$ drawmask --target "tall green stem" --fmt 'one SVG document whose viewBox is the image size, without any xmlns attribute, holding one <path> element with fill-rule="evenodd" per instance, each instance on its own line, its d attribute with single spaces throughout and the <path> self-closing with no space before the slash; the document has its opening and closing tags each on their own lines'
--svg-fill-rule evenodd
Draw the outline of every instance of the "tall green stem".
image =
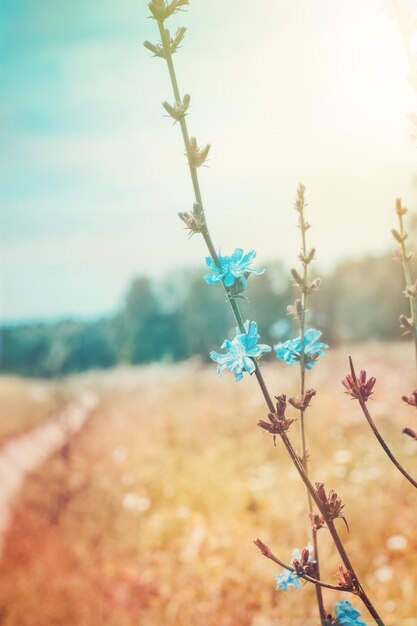
<svg viewBox="0 0 417 626">
<path fill-rule="evenodd" d="M 303 195 L 298 197 L 296 207 L 299 213 L 299 226 L 301 233 L 302 244 L 301 249 L 301 257 L 303 268 L 303 273 L 301 291 L 301 308 L 299 316 L 300 337 L 301 341 L 300 368 L 300 398 L 304 399 L 305 389 L 306 370 L 305 347 L 305 319 L 307 307 L 308 281 L 308 268 L 307 255 L 306 234 L 307 226 L 304 217 L 304 188 L 300 186 L 298 191 Z M 303 465 L 307 476 L 309 475 L 305 424 L 305 410 L 303 407 L 300 411 L 300 440 Z M 322 589 L 317 585 L 315 589 L 318 608 L 322 626 L 325 626 L 327 622 L 325 609 L 323 599 Z M 317 562 L 318 578 L 320 578 L 320 568 L 319 551 L 317 529 L 312 523 L 311 530 L 312 540 L 315 558 Z M 313 503 L 312 498 L 308 490 L 306 491 L 308 511 L 311 522 L 313 518 Z"/>
<path fill-rule="evenodd" d="M 403 269 L 406 291 L 409 301 L 411 322 L 412 328 L 411 330 L 413 338 L 416 364 L 416 372 L 417 370 L 417 321 L 415 297 L 412 293 L 413 283 L 412 284 L 411 274 L 407 252 L 405 242 L 407 236 L 404 227 L 403 213 L 406 209 L 401 210 L 401 206 L 397 212 L 399 223 L 399 227 L 401 255 L 401 261 Z"/>
<path fill-rule="evenodd" d="M 305 471 L 304 465 L 299 459 L 286 434 L 282 433 L 281 438 L 299 474 L 312 498 L 325 519 L 336 547 L 346 568 L 350 570 L 356 585 L 357 592 L 368 609 L 378 626 L 385 626 L 365 592 L 362 588 L 345 551 L 343 545 L 333 524 L 327 513 L 326 509 Z M 180 103 L 181 99 L 175 72 L 168 37 L 163 22 L 157 20 L 159 30 L 176 102 Z M 204 211 L 196 168 L 191 158 L 190 141 L 185 119 L 181 117 L 180 124 L 187 156 L 196 201 L 201 207 Z M 275 408 L 256 360 L 254 360 L 255 368 L 255 374 L 269 411 L 274 412 Z M 229 302 L 237 324 L 241 332 L 245 332 L 243 321 L 239 308 L 229 288 L 223 284 Z M 205 221 L 202 233 L 211 256 L 216 264 L 221 266 Z"/>
</svg>

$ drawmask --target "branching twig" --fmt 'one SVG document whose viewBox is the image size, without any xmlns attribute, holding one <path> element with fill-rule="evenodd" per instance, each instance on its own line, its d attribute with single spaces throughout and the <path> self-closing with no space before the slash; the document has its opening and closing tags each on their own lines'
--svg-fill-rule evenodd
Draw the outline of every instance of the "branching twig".
<svg viewBox="0 0 417 626">
<path fill-rule="evenodd" d="M 294 567 L 283 561 L 274 555 L 266 544 L 265 544 L 259 539 L 254 541 L 255 545 L 259 548 L 263 555 L 290 572 L 297 574 L 298 577 L 317 586 L 338 591 L 342 591 L 346 592 L 355 593 L 353 587 L 344 585 L 334 585 L 312 577 L 302 572 L 298 572 Z"/>
<path fill-rule="evenodd" d="M 315 252 L 314 247 L 307 253 L 306 233 L 310 226 L 305 219 L 304 210 L 306 205 L 304 196 L 305 190 L 304 185 L 299 184 L 297 191 L 297 196 L 295 207 L 299 217 L 299 221 L 298 225 L 301 233 L 301 246 L 300 259 L 303 269 L 302 279 L 297 283 L 301 292 L 301 301 L 299 306 L 294 306 L 298 314 L 301 344 L 300 363 L 300 399 L 303 401 L 305 392 L 306 366 L 305 341 L 305 321 L 307 309 L 307 297 L 309 292 L 308 273 L 309 266 L 314 257 Z M 300 429 L 300 439 L 303 464 L 307 475 L 308 475 L 308 463 L 305 424 L 305 407 L 303 402 L 299 409 L 300 417 L 299 423 Z M 320 587 L 316 585 L 316 596 L 319 613 L 322 626 L 326 626 L 327 616 L 324 605 L 322 592 Z M 317 562 L 318 577 L 320 577 L 320 568 L 317 529 L 313 524 L 311 528 L 314 555 Z M 307 490 L 307 501 L 310 520 L 313 514 L 313 502 L 311 496 Z"/>
<path fill-rule="evenodd" d="M 373 420 L 367 407 L 366 402 L 370 394 L 367 390 L 367 385 L 372 389 L 376 379 L 368 379 L 373 382 L 371 386 L 367 380 L 361 381 L 356 375 L 353 362 L 351 357 L 349 357 L 351 376 L 346 379 L 344 383 L 346 387 L 350 386 L 350 395 L 356 399 L 357 399 L 364 415 L 374 434 L 383 449 L 392 462 L 406 479 L 415 487 L 417 488 L 417 483 L 403 467 L 396 458 L 385 442 Z"/>
</svg>

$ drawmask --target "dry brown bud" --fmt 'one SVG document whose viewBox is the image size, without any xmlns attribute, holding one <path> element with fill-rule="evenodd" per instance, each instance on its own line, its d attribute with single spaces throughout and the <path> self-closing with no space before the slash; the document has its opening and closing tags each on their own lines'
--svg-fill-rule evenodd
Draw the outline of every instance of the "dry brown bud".
<svg viewBox="0 0 417 626">
<path fill-rule="evenodd" d="M 402 400 L 406 403 L 417 408 L 417 389 L 414 389 L 409 397 L 408 397 L 405 395 L 402 396 Z"/>
<path fill-rule="evenodd" d="M 271 551 L 269 547 L 263 542 L 258 538 L 255 541 L 254 539 L 254 544 L 259 548 L 263 555 L 269 558 L 271 555 Z"/>
<path fill-rule="evenodd" d="M 358 377 L 356 377 L 352 374 L 348 374 L 342 381 L 342 383 L 346 389 L 345 393 L 360 401 L 366 402 L 372 394 L 376 379 L 375 377 L 371 377 L 367 380 L 365 370 L 361 370 Z M 351 367 L 352 369 L 352 362 Z"/>
<path fill-rule="evenodd" d="M 340 565 L 338 569 L 338 581 L 340 586 L 348 587 L 353 589 L 355 586 L 355 579 L 351 571 L 347 569 L 344 565 Z"/>
<path fill-rule="evenodd" d="M 407 435 L 416 440 L 417 440 L 417 433 L 413 430 L 411 428 L 405 427 L 402 432 Z"/>
<path fill-rule="evenodd" d="M 302 411 L 306 410 L 310 403 L 312 398 L 316 395 L 316 391 L 313 389 L 309 389 L 311 390 L 307 390 L 303 397 L 298 398 L 294 397 L 289 398 L 288 402 L 295 408 Z"/>
<path fill-rule="evenodd" d="M 310 513 L 309 515 L 312 527 L 315 530 L 319 530 L 319 529 L 324 527 L 325 525 L 325 521 L 322 515 L 320 515 L 317 513 Z"/>
</svg>

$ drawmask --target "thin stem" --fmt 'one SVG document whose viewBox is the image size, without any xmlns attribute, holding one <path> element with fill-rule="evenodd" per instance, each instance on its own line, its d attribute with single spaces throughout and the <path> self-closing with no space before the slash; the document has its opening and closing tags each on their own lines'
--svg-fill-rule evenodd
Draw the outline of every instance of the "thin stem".
<svg viewBox="0 0 417 626">
<path fill-rule="evenodd" d="M 408 473 L 398 461 L 385 442 L 373 420 L 366 404 L 360 392 L 352 359 L 349 356 L 352 377 L 357 386 L 358 390 L 357 398 L 363 413 L 375 436 L 388 457 L 401 473 L 413 486 L 417 488 L 417 483 Z"/>
<path fill-rule="evenodd" d="M 304 573 L 298 573 L 296 569 L 275 556 L 272 552 L 268 551 L 268 553 L 262 552 L 265 556 L 277 564 L 291 572 L 296 573 L 298 577 L 317 586 L 337 591 L 342 591 L 346 592 L 355 593 L 352 587 L 341 585 L 334 585 L 318 579 L 312 577 Z"/>
<path fill-rule="evenodd" d="M 406 291 L 411 289 L 413 285 L 411 277 L 411 273 L 408 258 L 405 242 L 406 234 L 404 227 L 403 214 L 402 210 L 398 210 L 397 212 L 399 223 L 399 227 L 401 255 L 401 261 L 403 269 L 406 289 Z M 416 369 L 417 371 L 417 321 L 415 297 L 411 293 L 407 296 L 409 300 L 413 339 L 415 351 Z"/>
<path fill-rule="evenodd" d="M 301 308 L 299 319 L 301 347 L 300 360 L 300 394 L 302 400 L 305 393 L 306 368 L 305 349 L 305 319 L 307 307 L 308 281 L 308 268 L 307 255 L 306 234 L 307 226 L 304 217 L 304 187 L 299 185 L 296 209 L 299 213 L 299 226 L 301 233 L 302 244 L 301 249 L 301 257 L 303 268 L 303 272 L 301 292 Z M 308 462 L 305 423 L 305 409 L 300 409 L 300 419 L 299 424 L 302 459 L 306 474 L 308 477 Z M 321 622 L 324 626 L 327 621 L 327 616 L 324 604 L 322 591 L 320 587 L 316 585 L 316 598 Z M 318 576 L 320 579 L 320 567 L 317 529 L 312 525 L 311 531 L 314 554 L 317 561 L 317 566 Z M 310 493 L 306 489 L 307 503 L 310 520 L 312 519 L 313 511 L 313 502 Z"/>
<path fill-rule="evenodd" d="M 350 571 L 355 584 L 355 590 L 357 594 L 361 599 L 374 619 L 378 626 L 385 626 L 385 625 L 363 588 L 356 574 L 352 564 L 347 554 L 343 544 L 338 534 L 333 521 L 329 517 L 327 512 L 305 472 L 304 467 L 294 450 L 286 434 L 284 432 L 281 437 L 286 448 L 300 476 L 311 495 L 314 501 L 324 518 L 328 529 L 345 567 Z"/>
<path fill-rule="evenodd" d="M 307 489 L 327 523 L 330 531 L 330 521 L 325 508 L 318 496 L 314 487 L 305 472 L 304 466 L 298 457 L 286 434 L 282 432 L 281 437 L 288 452 Z M 336 530 L 333 525 L 332 537 L 346 567 L 351 571 L 357 587 L 359 595 L 379 626 L 385 625 L 370 602 L 361 587 L 348 558 Z M 190 142 L 185 119 L 181 118 L 180 123 L 185 146 L 196 200 L 203 211 L 203 205 L 196 168 L 190 158 Z M 158 25 L 175 97 L 177 102 L 181 101 L 180 94 L 171 55 L 168 38 L 163 23 L 158 21 Z M 275 408 L 256 360 L 254 360 L 256 377 L 269 410 L 274 412 Z M 241 331 L 245 332 L 239 308 L 229 289 L 224 285 L 225 290 L 236 321 Z M 203 236 L 209 251 L 215 263 L 219 266 L 219 260 L 210 236 L 206 222 L 204 223 Z"/>
</svg>

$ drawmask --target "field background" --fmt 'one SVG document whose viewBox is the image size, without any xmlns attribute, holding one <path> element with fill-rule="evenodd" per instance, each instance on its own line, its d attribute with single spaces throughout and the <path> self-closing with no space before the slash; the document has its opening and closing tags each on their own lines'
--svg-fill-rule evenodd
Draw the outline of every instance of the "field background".
<svg viewBox="0 0 417 626">
<path fill-rule="evenodd" d="M 251 541 L 260 536 L 283 560 L 289 560 L 292 549 L 307 544 L 304 490 L 278 441 L 275 449 L 269 436 L 256 426 L 257 419 L 265 417 L 265 408 L 254 378 L 247 377 L 238 385 L 230 374 L 218 379 L 214 366 L 207 367 L 197 359 L 173 366 L 159 364 L 88 373 L 54 382 L 1 377 L 0 394 L 5 407 L 0 424 L 3 441 L 52 415 L 58 407 L 87 388 L 98 393 L 99 405 L 82 431 L 28 478 L 13 508 L 12 522 L 6 535 L 0 569 L 0 624 L 7 626 L 100 626 L 258 626 L 315 624 L 314 590 L 308 586 L 288 593 L 274 591 L 275 565 L 261 556 Z M 357 406 L 343 392 L 340 381 L 347 372 L 347 355 L 352 353 L 357 365 L 378 378 L 370 408 L 386 440 L 412 474 L 417 472 L 417 444 L 400 433 L 404 425 L 415 426 L 415 411 L 399 399 L 413 387 L 412 351 L 409 344 L 376 344 L 345 346 L 330 351 L 309 374 L 308 384 L 319 391 L 307 416 L 312 478 L 337 491 L 344 499 L 350 535 L 340 520 L 338 526 L 349 552 L 376 605 L 391 626 L 417 625 L 415 549 L 416 494 L 381 452 Z M 276 363 L 264 366 L 265 379 L 274 393 L 297 394 L 298 368 Z M 320 532 L 323 579 L 334 582 L 339 561 L 325 530 Z M 325 591 L 325 601 L 330 609 L 340 594 Z M 297 443 L 297 424 L 292 425 L 291 438 Z"/>
</svg>

